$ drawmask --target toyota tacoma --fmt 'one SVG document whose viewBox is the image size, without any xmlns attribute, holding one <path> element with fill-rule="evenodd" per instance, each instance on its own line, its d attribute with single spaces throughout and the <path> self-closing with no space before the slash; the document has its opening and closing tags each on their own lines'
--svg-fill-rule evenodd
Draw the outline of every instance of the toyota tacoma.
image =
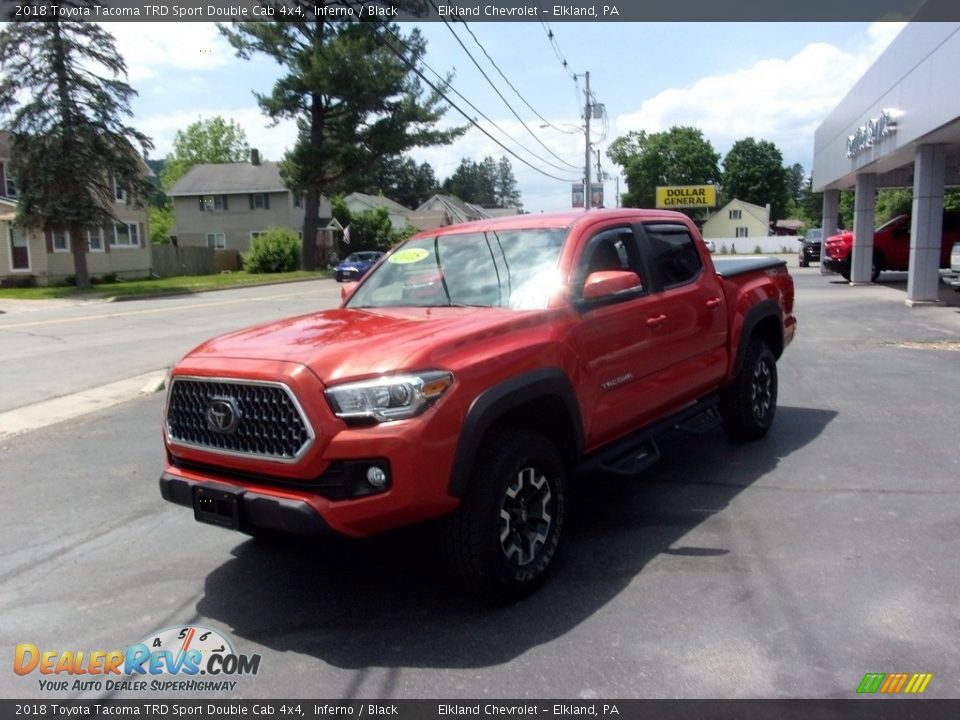
<svg viewBox="0 0 960 720">
<path fill-rule="evenodd" d="M 700 431 L 721 425 L 730 437 L 742 442 L 765 436 L 775 418 L 778 359 L 795 334 L 793 282 L 783 260 L 765 257 L 712 258 L 696 226 L 683 214 L 662 210 L 610 209 L 492 219 L 423 232 L 396 246 L 358 283 L 342 286 L 342 306 L 253 327 L 212 339 L 187 354 L 172 370 L 164 412 L 163 430 L 167 462 L 159 484 L 164 499 L 192 509 L 196 520 L 256 535 L 273 534 L 366 536 L 434 519 L 446 568 L 464 587 L 488 599 L 507 600 L 527 594 L 542 581 L 559 548 L 570 499 L 566 486 L 572 475 L 595 481 L 604 473 L 635 476 L 658 459 L 657 437 L 669 429 Z"/>
</svg>

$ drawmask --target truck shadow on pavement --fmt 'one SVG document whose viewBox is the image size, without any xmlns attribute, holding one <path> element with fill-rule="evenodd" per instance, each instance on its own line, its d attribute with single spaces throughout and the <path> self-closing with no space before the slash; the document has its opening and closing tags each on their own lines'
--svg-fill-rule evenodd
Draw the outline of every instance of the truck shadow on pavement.
<svg viewBox="0 0 960 720">
<path fill-rule="evenodd" d="M 419 527 L 364 541 L 326 541 L 321 544 L 242 542 L 233 550 L 234 557 L 208 575 L 197 609 L 199 615 L 225 625 L 235 635 L 279 651 L 306 654 L 339 668 L 390 667 L 484 667 L 504 663 L 539 645 L 564 635 L 616 598 L 641 575 L 647 563 L 661 555 L 679 555 L 696 570 L 717 563 L 745 564 L 725 547 L 696 547 L 684 543 L 684 536 L 712 516 L 723 511 L 734 498 L 763 477 L 765 485 L 777 484 L 777 467 L 823 432 L 836 415 L 833 411 L 780 406 L 775 425 L 765 440 L 740 446 L 729 443 L 719 429 L 702 436 L 677 434 L 662 441 L 663 459 L 636 480 L 592 478 L 573 487 L 564 545 L 549 578 L 536 594 L 508 607 L 485 606 L 456 591 L 444 576 L 431 527 Z"/>
</svg>

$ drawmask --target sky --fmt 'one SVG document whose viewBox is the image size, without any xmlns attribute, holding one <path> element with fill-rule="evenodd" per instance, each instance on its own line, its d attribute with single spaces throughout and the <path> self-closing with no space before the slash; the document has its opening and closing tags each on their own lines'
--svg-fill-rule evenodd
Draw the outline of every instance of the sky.
<svg viewBox="0 0 960 720">
<path fill-rule="evenodd" d="M 750 136 L 775 142 L 788 166 L 798 162 L 811 173 L 814 131 L 903 27 L 903 23 L 556 23 L 549 26 L 555 36 L 552 44 L 541 22 L 470 22 L 476 41 L 460 23 L 451 26 L 514 111 L 499 97 L 444 22 L 418 25 L 427 41 L 426 63 L 440 74 L 454 73 L 453 86 L 507 134 L 480 118 L 479 123 L 532 166 L 524 165 L 475 128 L 449 146 L 412 150 L 412 158 L 432 164 L 440 180 L 452 174 L 462 157 L 478 161 L 487 156 L 510 158 L 526 212 L 569 209 L 571 181 L 581 181 L 586 147 L 582 129 L 583 73 L 589 71 L 592 96 L 605 107 L 605 120 L 592 120 L 594 148 L 600 148 L 602 170 L 615 176 L 617 168 L 604 154 L 610 141 L 632 130 L 663 131 L 674 125 L 696 126 L 723 156 L 736 140 Z M 219 115 L 236 121 L 265 159 L 278 161 L 295 140 L 295 124 L 286 121 L 272 128 L 255 101 L 254 92 L 268 93 L 283 69 L 264 56 L 240 60 L 212 23 L 110 23 L 106 24 L 127 64 L 130 84 L 138 91 L 132 124 L 153 138 L 152 159 L 169 154 L 176 131 L 199 119 Z M 451 108 L 442 124 L 464 125 L 463 117 Z M 613 205 L 615 180 L 609 179 L 605 188 L 608 207 Z M 543 128 L 543 117 L 558 129 Z M 452 95 L 472 115 L 477 114 Z"/>
</svg>

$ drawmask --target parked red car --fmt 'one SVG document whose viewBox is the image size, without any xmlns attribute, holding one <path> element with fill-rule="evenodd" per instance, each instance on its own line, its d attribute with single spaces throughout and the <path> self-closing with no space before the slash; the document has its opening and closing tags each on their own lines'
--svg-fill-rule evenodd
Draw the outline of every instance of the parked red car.
<svg viewBox="0 0 960 720">
<path fill-rule="evenodd" d="M 910 215 L 900 215 L 881 225 L 874 232 L 871 280 L 876 282 L 881 272 L 887 270 L 904 271 L 909 268 L 911 221 Z M 853 232 L 848 230 L 828 238 L 825 244 L 825 256 L 820 266 L 825 270 L 832 273 L 839 273 L 844 279 L 849 280 L 852 254 Z M 954 243 L 960 241 L 960 211 L 950 210 L 944 212 L 940 261 L 940 268 L 950 268 L 950 250 Z"/>
<path fill-rule="evenodd" d="M 440 517 L 440 541 L 447 569 L 466 587 L 491 599 L 510 599 L 530 591 L 542 580 L 559 546 L 569 501 L 565 481 L 575 470 L 594 480 L 600 472 L 634 476 L 659 458 L 656 441 L 660 434 L 678 428 L 697 432 L 720 425 L 736 440 L 759 439 L 772 427 L 777 401 L 777 360 L 795 334 L 793 282 L 782 259 L 751 258 L 712 259 L 695 225 L 684 214 L 668 211 L 614 209 L 493 219 L 427 231 L 404 241 L 358 283 L 344 287 L 343 306 L 231 333 L 198 346 L 174 367 L 164 412 L 167 465 L 159 483 L 164 499 L 191 508 L 197 520 L 253 534 L 272 532 L 364 536 Z"/>
</svg>

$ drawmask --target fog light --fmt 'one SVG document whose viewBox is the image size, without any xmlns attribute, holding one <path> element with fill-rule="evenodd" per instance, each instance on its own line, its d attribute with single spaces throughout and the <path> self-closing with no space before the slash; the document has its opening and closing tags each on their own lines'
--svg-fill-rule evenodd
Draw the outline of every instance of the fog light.
<svg viewBox="0 0 960 720">
<path fill-rule="evenodd" d="M 368 468 L 366 475 L 366 479 L 371 486 L 378 488 L 382 488 L 387 482 L 387 475 L 385 471 L 379 467 L 375 466 L 372 466 Z"/>
</svg>

